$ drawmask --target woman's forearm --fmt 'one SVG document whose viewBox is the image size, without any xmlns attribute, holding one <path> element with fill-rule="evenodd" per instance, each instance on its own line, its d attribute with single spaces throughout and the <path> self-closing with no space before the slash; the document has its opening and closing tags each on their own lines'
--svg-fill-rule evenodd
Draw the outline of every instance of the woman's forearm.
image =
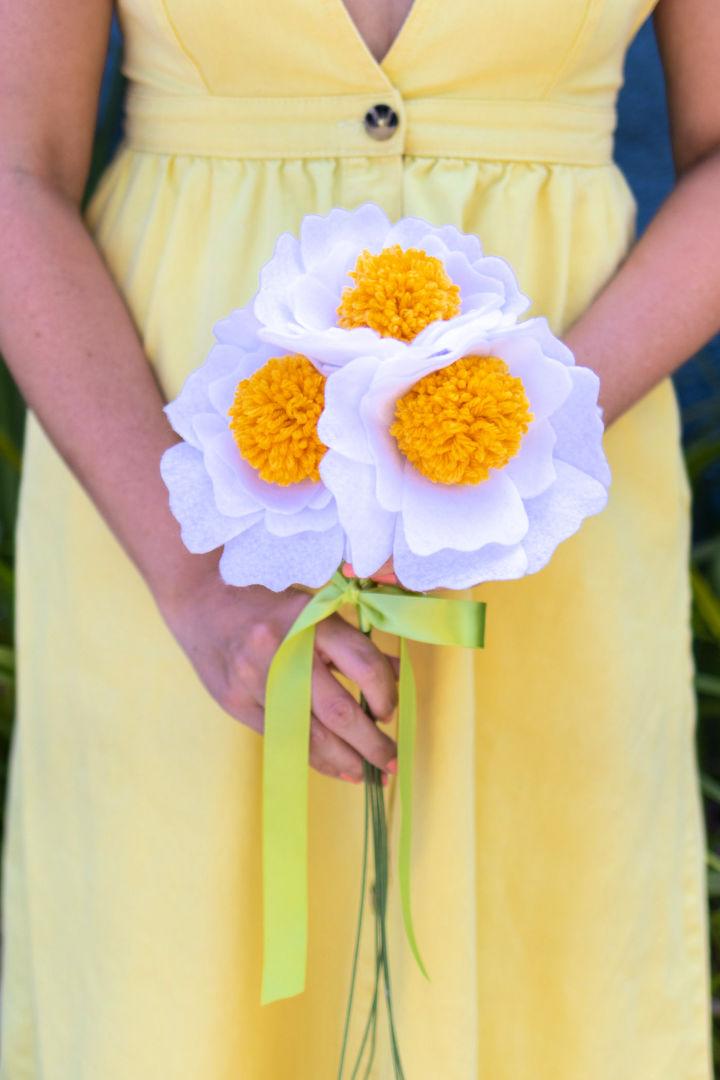
<svg viewBox="0 0 720 1080">
<path fill-rule="evenodd" d="M 600 378 L 600 400 L 608 426 L 662 379 L 672 373 L 720 329 L 720 150 L 696 165 L 684 175 L 612 280 L 564 336 L 579 363 L 593 368 Z"/>
<path fill-rule="evenodd" d="M 78 208 L 51 184 L 31 173 L 0 171 L 0 234 L 3 239 L 3 258 L 0 270 L 0 350 L 26 399 L 60 453 L 99 508 L 119 540 L 156 594 L 170 593 L 177 586 L 202 574 L 217 557 L 189 555 L 182 544 L 159 471 L 160 454 L 177 439 L 162 412 L 164 402 L 127 308 L 82 221 Z"/>
</svg>

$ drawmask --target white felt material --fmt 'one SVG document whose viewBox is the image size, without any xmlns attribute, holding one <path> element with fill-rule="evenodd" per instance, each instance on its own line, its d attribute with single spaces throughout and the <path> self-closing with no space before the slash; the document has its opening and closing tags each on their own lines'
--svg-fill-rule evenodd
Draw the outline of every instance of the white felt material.
<svg viewBox="0 0 720 1080">
<path fill-rule="evenodd" d="M 225 418 L 233 402 L 238 384 L 252 376 L 258 370 L 264 366 L 270 358 L 285 354 L 283 350 L 264 343 L 256 344 L 252 352 L 244 353 L 238 352 L 238 358 L 236 366 L 227 373 L 219 376 L 211 376 L 208 372 L 207 385 L 207 394 L 209 402 L 218 413 Z"/>
<path fill-rule="evenodd" d="M 489 543 L 509 545 L 519 543 L 527 532 L 528 520 L 522 501 L 512 481 L 500 471 L 491 472 L 487 480 L 475 485 L 445 485 L 431 482 L 406 463 L 402 513 L 404 533 L 410 550 L 419 555 L 429 555 L 445 548 L 471 552 Z"/>
<path fill-rule="evenodd" d="M 477 551 L 463 552 L 447 549 L 425 556 L 418 556 L 411 551 L 404 536 L 402 528 L 399 524 L 396 532 L 393 561 L 395 573 L 402 585 L 409 589 L 422 592 L 437 588 L 465 589 L 487 581 L 515 579 L 524 576 L 527 566 L 527 559 L 522 545 L 504 547 L 494 544 L 488 545 Z"/>
<path fill-rule="evenodd" d="M 475 262 L 484 257 L 482 245 L 479 237 L 475 234 L 466 234 L 459 231 L 455 226 L 449 224 L 434 229 L 435 235 L 439 237 L 448 251 L 461 251 L 471 263 Z"/>
<path fill-rule="evenodd" d="M 396 515 L 382 510 L 377 503 L 375 495 L 375 471 L 372 466 L 351 461 L 330 450 L 325 456 L 320 466 L 322 480 L 334 491 L 339 519 L 349 538 L 349 559 L 357 576 L 369 577 L 391 557 Z"/>
<path fill-rule="evenodd" d="M 570 371 L 572 386 L 571 394 L 564 404 L 552 415 L 551 422 L 557 438 L 555 456 L 561 460 L 571 464 L 593 477 L 607 487 L 610 483 L 610 470 L 602 448 L 603 425 L 597 401 L 599 389 L 599 378 L 587 367 L 572 367 Z"/>
<path fill-rule="evenodd" d="M 322 509 L 331 503 L 333 500 L 331 493 L 321 484 L 317 484 L 315 493 L 312 496 L 308 503 L 309 508 L 316 510 Z"/>
<path fill-rule="evenodd" d="M 260 287 L 254 299 L 253 306 L 254 315 L 264 324 L 283 324 L 290 318 L 291 313 L 287 300 L 287 292 L 293 283 L 304 271 L 298 242 L 291 234 L 285 233 L 278 236 L 273 255 L 260 271 Z"/>
<path fill-rule="evenodd" d="M 213 334 L 219 342 L 233 345 L 243 351 L 251 351 L 257 342 L 257 334 L 260 324 L 253 311 L 254 298 L 243 307 L 231 311 L 229 315 L 217 321 L 213 327 Z"/>
<path fill-rule="evenodd" d="M 318 436 L 325 445 L 365 463 L 370 463 L 372 458 L 364 425 L 359 411 L 358 404 L 369 387 L 378 365 L 378 360 L 372 356 L 358 358 L 330 375 L 325 386 L 325 406 L 318 424 Z"/>
<path fill-rule="evenodd" d="M 372 329 L 365 327 L 347 330 L 337 327 L 321 330 L 306 329 L 286 322 L 281 325 L 262 327 L 258 333 L 264 341 L 272 343 L 289 352 L 298 352 L 310 358 L 325 375 L 362 355 L 375 355 L 379 357 L 389 357 L 400 352 L 407 346 L 403 343 L 391 338 L 382 338 Z"/>
<path fill-rule="evenodd" d="M 531 305 L 531 300 L 521 292 L 514 270 L 507 261 L 498 256 L 486 256 L 478 266 L 477 269 L 486 275 L 504 283 L 504 294 L 503 313 L 514 318 L 523 313 Z"/>
<path fill-rule="evenodd" d="M 351 256 L 353 265 L 359 251 L 366 248 L 374 253 L 380 250 L 390 225 L 389 219 L 378 205 L 368 202 L 351 211 L 335 208 L 327 216 L 307 215 L 301 223 L 299 241 L 304 266 L 309 272 L 323 271 L 330 267 L 335 270 L 339 252 L 344 252 L 343 257 Z"/>
<path fill-rule="evenodd" d="M 401 219 L 391 227 L 384 237 L 384 247 L 390 247 L 398 244 L 402 249 L 412 248 L 418 248 L 426 250 L 427 238 L 432 235 L 432 229 L 424 219 L 410 216 Z"/>
<path fill-rule="evenodd" d="M 535 421 L 541 421 L 551 416 L 562 403 L 569 397 L 572 387 L 569 369 L 558 361 L 545 357 L 532 339 L 501 339 L 496 342 L 490 341 L 491 355 L 497 356 L 505 361 L 511 375 L 521 379 Z"/>
<path fill-rule="evenodd" d="M 552 333 L 548 322 L 545 317 L 538 316 L 524 321 L 509 329 L 510 334 L 517 332 L 521 335 L 531 333 L 540 346 L 544 354 L 553 359 L 558 360 L 567 366 L 573 366 L 576 362 L 568 346 Z"/>
<path fill-rule="evenodd" d="M 372 396 L 368 394 L 360 407 L 372 459 L 376 467 L 376 492 L 379 504 L 382 508 L 393 511 L 401 510 L 403 496 L 405 461 L 390 430 L 394 415 L 396 395 L 387 393 L 383 396 L 378 395 Z"/>
<path fill-rule="evenodd" d="M 286 233 L 279 238 L 272 257 L 260 272 L 260 286 L 253 302 L 253 311 L 271 336 L 264 338 L 313 356 L 318 333 L 337 326 L 337 310 L 344 288 L 354 284 L 349 274 L 363 250 L 377 252 L 398 242 L 402 248 L 417 247 L 442 260 L 451 279 L 461 286 L 461 310 L 466 313 L 471 305 L 496 316 L 490 321 L 494 326 L 514 321 L 530 302 L 520 291 L 511 268 L 503 259 L 484 256 L 477 237 L 467 237 L 451 227 L 437 228 L 420 219 L 408 218 L 391 225 L 381 208 L 369 202 L 351 211 L 335 209 L 325 216 L 311 215 L 302 221 L 299 240 Z M 354 356 L 336 353 L 329 362 L 337 366 Z"/>
<path fill-rule="evenodd" d="M 222 444 L 223 451 L 226 455 L 226 459 L 234 460 L 239 479 L 243 486 L 258 502 L 263 508 L 280 513 L 291 514 L 303 509 L 308 506 L 319 485 L 311 480 L 307 480 L 284 486 L 267 482 L 260 477 L 255 469 L 246 462 L 238 452 L 231 435 Z"/>
<path fill-rule="evenodd" d="M 461 301 L 476 292 L 490 293 L 494 296 L 496 305 L 501 306 L 505 296 L 505 289 L 504 284 L 501 280 L 489 279 L 478 270 L 477 266 L 473 266 L 462 252 L 448 252 L 444 259 L 445 268 L 452 281 L 460 287 L 460 295 Z"/>
<path fill-rule="evenodd" d="M 454 352 L 459 356 L 471 352 L 469 341 L 483 340 L 493 331 L 503 327 L 503 317 L 501 311 L 491 306 L 487 307 L 487 293 L 477 293 L 471 298 L 473 305 L 471 310 L 464 312 L 450 320 L 444 321 L 440 320 L 430 324 L 414 339 L 413 345 L 437 355 L 447 352 Z"/>
<path fill-rule="evenodd" d="M 318 273 L 298 276 L 288 290 L 288 302 L 292 312 L 294 321 L 300 326 L 314 330 L 322 330 L 337 324 L 337 309 L 340 302 L 340 291 L 329 287 L 325 279 L 327 275 Z"/>
<path fill-rule="evenodd" d="M 264 522 L 269 532 L 276 536 L 291 536 L 301 532 L 325 532 L 338 524 L 338 513 L 334 500 L 319 509 L 314 509 L 309 506 L 292 514 L 283 514 L 268 510 L 264 512 Z"/>
<path fill-rule="evenodd" d="M 399 580 L 418 592 L 441 587 L 461 590 L 484 581 L 513 579 L 544 567 L 558 545 L 605 505 L 610 474 L 603 452 L 597 376 L 575 365 L 572 354 L 541 317 L 515 323 L 528 304 L 508 263 L 483 253 L 479 238 L 409 217 L 392 225 L 380 208 L 368 202 L 354 211 L 336 209 L 326 216 L 312 215 L 303 220 L 299 238 L 283 233 L 260 276 L 260 287 L 254 299 L 214 325 L 217 343 L 165 412 L 184 442 L 166 452 L 160 466 L 186 546 L 200 553 L 225 545 L 220 565 L 224 580 L 235 585 L 261 584 L 277 591 L 295 583 L 320 588 L 346 557 L 362 577 L 374 573 L 392 554 Z M 478 485 L 432 484 L 405 460 L 390 432 L 398 398 L 426 375 L 472 354 L 500 356 L 524 385 L 534 417 L 513 460 Z M 266 483 L 241 455 L 229 428 L 228 412 L 239 384 L 274 356 L 302 352 L 328 377 L 318 435 L 329 449 L 320 465 L 321 481 L 282 486 Z M 411 344 L 383 337 L 367 327 L 344 331 L 335 324 L 343 287 L 353 283 L 348 274 L 362 250 L 378 251 L 392 244 L 423 249 L 441 259 L 461 293 L 461 314 L 429 325 Z"/>
<path fill-rule="evenodd" d="M 165 406 L 164 411 L 177 434 L 193 445 L 197 445 L 192 422 L 197 413 L 214 411 L 208 395 L 208 383 L 214 380 L 225 376 L 234 371 L 242 359 L 242 354 L 233 346 L 219 344 L 212 348 L 203 364 L 189 375 L 176 398 Z"/>
<path fill-rule="evenodd" d="M 528 557 L 528 573 L 534 573 L 547 564 L 558 544 L 574 534 L 586 517 L 599 513 L 607 504 L 607 491 L 601 483 L 567 463 L 558 460 L 555 464 L 557 473 L 556 482 L 541 495 L 527 502 L 526 507 L 530 523 L 528 534 L 523 543 Z"/>
<path fill-rule="evenodd" d="M 556 437 L 551 423 L 546 420 L 532 423 L 523 438 L 518 452 L 503 468 L 503 473 L 511 479 L 523 499 L 535 497 L 547 489 L 555 480 L 556 472 L 553 462 L 553 453 Z"/>
<path fill-rule="evenodd" d="M 219 564 L 221 576 L 226 583 L 238 586 L 258 584 L 277 592 L 295 584 L 318 588 L 325 584 L 339 567 L 343 556 L 344 536 L 339 525 L 323 533 L 306 532 L 287 537 L 278 537 L 269 533 L 263 523 L 258 523 L 225 545 Z"/>
<path fill-rule="evenodd" d="M 222 515 L 215 505 L 211 482 L 203 463 L 202 454 L 187 443 L 179 443 L 169 448 L 162 456 L 160 465 L 161 475 L 169 491 L 170 509 L 180 524 L 183 542 L 192 553 L 206 553 L 220 547 L 260 517 L 233 518 Z"/>
<path fill-rule="evenodd" d="M 264 510 L 264 507 L 243 483 L 238 469 L 239 453 L 229 432 L 221 431 L 216 435 L 205 439 L 203 445 L 203 457 L 205 468 L 211 480 L 215 504 L 220 513 L 233 517 L 238 517 Z"/>
</svg>

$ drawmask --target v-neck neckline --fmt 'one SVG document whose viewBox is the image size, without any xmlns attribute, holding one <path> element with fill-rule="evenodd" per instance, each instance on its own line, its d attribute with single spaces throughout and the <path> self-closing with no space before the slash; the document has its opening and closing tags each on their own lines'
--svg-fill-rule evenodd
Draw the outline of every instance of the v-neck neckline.
<svg viewBox="0 0 720 1080">
<path fill-rule="evenodd" d="M 355 49 L 386 84 L 393 85 L 389 73 L 407 48 L 421 21 L 431 0 L 414 0 L 388 50 L 380 61 L 376 59 L 353 19 L 343 0 L 325 0 L 336 15 L 339 37 L 343 35 L 353 41 Z"/>
</svg>

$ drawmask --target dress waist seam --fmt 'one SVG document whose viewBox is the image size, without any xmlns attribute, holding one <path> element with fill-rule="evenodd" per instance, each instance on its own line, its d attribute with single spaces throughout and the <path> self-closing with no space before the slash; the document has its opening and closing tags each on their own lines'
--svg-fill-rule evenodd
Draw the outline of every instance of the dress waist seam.
<svg viewBox="0 0 720 1080">
<path fill-rule="evenodd" d="M 436 97 L 403 99 L 399 93 L 388 94 L 385 102 L 376 102 L 377 94 L 333 95 L 304 98 L 223 97 L 212 95 L 170 95 L 131 85 L 126 101 L 125 144 L 132 149 L 165 154 L 233 159 L 390 158 L 421 157 L 576 165 L 606 165 L 612 162 L 615 108 L 540 101 L 515 101 Z M 364 118 L 377 105 L 388 105 L 395 113 L 395 125 L 385 139 L 376 139 Z"/>
</svg>

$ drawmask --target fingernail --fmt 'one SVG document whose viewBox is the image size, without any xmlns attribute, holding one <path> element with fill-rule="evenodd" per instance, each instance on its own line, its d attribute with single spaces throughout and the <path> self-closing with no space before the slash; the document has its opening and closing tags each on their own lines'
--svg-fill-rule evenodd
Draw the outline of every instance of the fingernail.
<svg viewBox="0 0 720 1080">
<path fill-rule="evenodd" d="M 382 772 L 381 777 L 381 781 L 383 786 L 385 787 L 387 786 L 389 782 L 389 778 L 387 774 Z"/>
<path fill-rule="evenodd" d="M 355 777 L 349 774 L 345 773 L 340 773 L 340 778 L 347 781 L 352 783 L 357 784 L 361 782 L 361 778 Z"/>
<path fill-rule="evenodd" d="M 397 757 L 395 757 L 387 763 L 385 767 L 387 771 L 393 774 L 397 774 Z"/>
</svg>

